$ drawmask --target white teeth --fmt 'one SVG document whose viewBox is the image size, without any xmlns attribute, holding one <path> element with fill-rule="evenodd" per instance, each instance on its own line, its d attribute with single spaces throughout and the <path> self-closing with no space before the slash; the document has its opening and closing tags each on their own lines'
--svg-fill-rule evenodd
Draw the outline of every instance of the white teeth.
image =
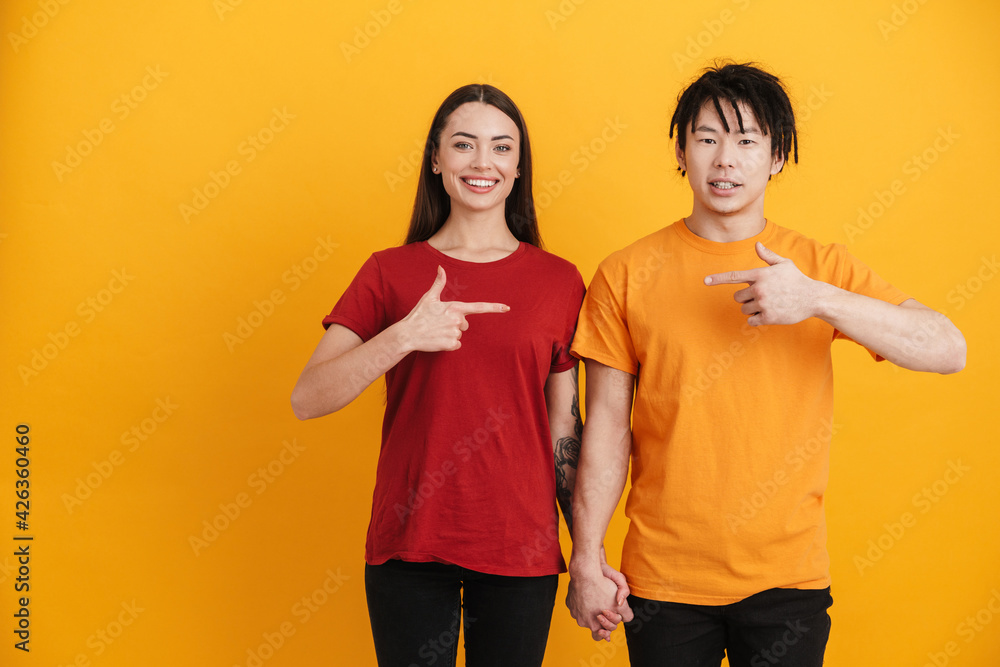
<svg viewBox="0 0 1000 667">
<path fill-rule="evenodd" d="M 494 180 L 476 179 L 466 179 L 467 183 L 475 187 L 489 187 L 499 182 Z"/>
<path fill-rule="evenodd" d="M 737 186 L 737 184 L 729 182 L 713 182 L 712 185 L 717 188 L 722 189 L 731 189 Z"/>
</svg>

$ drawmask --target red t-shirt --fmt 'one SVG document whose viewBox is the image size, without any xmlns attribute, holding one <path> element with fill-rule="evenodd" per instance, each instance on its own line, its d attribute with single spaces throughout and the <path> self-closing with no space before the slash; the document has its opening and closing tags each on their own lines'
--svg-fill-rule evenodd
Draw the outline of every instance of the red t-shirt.
<svg viewBox="0 0 1000 667">
<path fill-rule="evenodd" d="M 475 571 L 512 576 L 542 576 L 566 571 L 558 541 L 553 451 L 544 395 L 544 384 L 550 373 L 568 371 L 577 361 L 568 353 L 584 291 L 583 280 L 574 265 L 524 242 L 507 258 L 480 264 L 451 258 L 423 242 L 373 253 L 323 324 L 342 324 L 366 341 L 407 315 L 435 280 L 438 264 L 444 267 L 448 278 L 441 300 L 500 302 L 510 306 L 510 312 L 468 315 L 469 329 L 463 334 L 459 351 L 412 352 L 385 374 L 387 397 L 365 561 L 376 565 L 391 559 L 453 563 Z"/>
</svg>

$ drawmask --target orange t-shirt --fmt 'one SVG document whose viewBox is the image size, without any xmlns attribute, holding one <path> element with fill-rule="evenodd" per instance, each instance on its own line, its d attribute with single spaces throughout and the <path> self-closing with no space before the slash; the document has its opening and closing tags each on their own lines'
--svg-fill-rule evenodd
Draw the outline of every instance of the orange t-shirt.
<svg viewBox="0 0 1000 667">
<path fill-rule="evenodd" d="M 709 274 L 767 266 L 754 252 L 757 241 L 792 261 L 808 276 L 860 294 L 898 304 L 908 298 L 837 244 L 827 246 L 768 221 L 760 235 L 734 243 L 716 243 L 694 235 L 681 220 L 612 254 L 599 266 L 583 304 L 571 353 L 637 376 L 633 412 L 632 485 L 625 509 L 630 520 L 621 565 L 633 594 L 650 599 L 705 605 L 729 604 L 774 587 L 820 589 L 830 585 L 823 499 L 829 472 L 829 445 L 833 431 L 833 385 L 830 343 L 843 335 L 816 317 L 794 325 L 750 326 L 732 295 L 747 285 L 706 286 L 702 280 Z"/>
</svg>

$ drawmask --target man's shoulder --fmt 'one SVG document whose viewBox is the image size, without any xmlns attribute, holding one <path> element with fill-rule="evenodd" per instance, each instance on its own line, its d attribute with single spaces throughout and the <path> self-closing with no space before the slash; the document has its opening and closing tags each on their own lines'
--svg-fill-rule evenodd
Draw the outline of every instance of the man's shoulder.
<svg viewBox="0 0 1000 667">
<path fill-rule="evenodd" d="M 825 243 L 794 229 L 773 223 L 773 231 L 766 244 L 769 248 L 780 255 L 799 260 L 807 260 L 817 263 L 825 263 L 833 261 L 842 261 L 847 255 L 847 250 L 845 245 L 841 243 Z"/>
<path fill-rule="evenodd" d="M 601 266 L 607 268 L 613 266 L 629 266 L 636 262 L 645 263 L 651 254 L 667 252 L 667 247 L 673 244 L 677 237 L 672 227 L 679 223 L 674 222 L 634 241 L 622 248 L 611 253 L 601 262 Z"/>
</svg>

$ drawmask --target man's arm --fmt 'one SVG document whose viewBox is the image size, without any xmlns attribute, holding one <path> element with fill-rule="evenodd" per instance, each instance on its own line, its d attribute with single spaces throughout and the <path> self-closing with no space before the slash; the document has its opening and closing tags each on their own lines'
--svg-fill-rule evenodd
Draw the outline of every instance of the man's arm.
<svg viewBox="0 0 1000 667">
<path fill-rule="evenodd" d="M 610 596 L 605 573 L 608 566 L 603 563 L 602 544 L 607 528 L 624 489 L 631 449 L 631 412 L 635 376 L 588 359 L 586 363 L 587 379 L 586 405 L 587 419 L 584 429 L 573 504 L 573 547 L 569 570 L 571 578 L 566 603 L 580 626 L 590 629 L 594 638 L 609 638 L 603 621 L 615 620 L 616 608 L 624 602 L 620 594 L 616 597 Z M 621 612 L 627 622 L 631 613 Z"/>
<path fill-rule="evenodd" d="M 545 385 L 545 392 L 554 456 L 557 500 L 565 518 L 569 532 L 573 536 L 573 496 L 577 474 L 583 429 L 583 423 L 579 406 L 578 364 L 571 369 L 561 373 L 550 374 Z M 618 622 L 632 619 L 631 610 L 624 604 L 615 603 L 606 615 L 599 619 L 601 628 L 595 637 L 609 639 Z M 606 564 L 602 550 L 601 554 L 602 576 L 611 581 L 614 588 L 605 583 L 605 587 L 613 590 L 614 595 L 607 598 L 624 600 L 629 594 L 627 584 L 623 575 Z"/>
<path fill-rule="evenodd" d="M 824 282 L 812 279 L 801 273 L 792 260 L 780 256 L 758 243 L 756 252 L 769 266 L 761 268 L 710 275 L 704 281 L 709 285 L 748 283 L 748 287 L 737 291 L 734 296 L 751 325 L 794 324 L 811 317 L 822 319 L 853 340 L 899 366 L 912 370 L 954 374 L 964 368 L 966 359 L 966 343 L 963 335 L 946 316 L 911 299 L 897 305 L 847 291 Z"/>
</svg>

